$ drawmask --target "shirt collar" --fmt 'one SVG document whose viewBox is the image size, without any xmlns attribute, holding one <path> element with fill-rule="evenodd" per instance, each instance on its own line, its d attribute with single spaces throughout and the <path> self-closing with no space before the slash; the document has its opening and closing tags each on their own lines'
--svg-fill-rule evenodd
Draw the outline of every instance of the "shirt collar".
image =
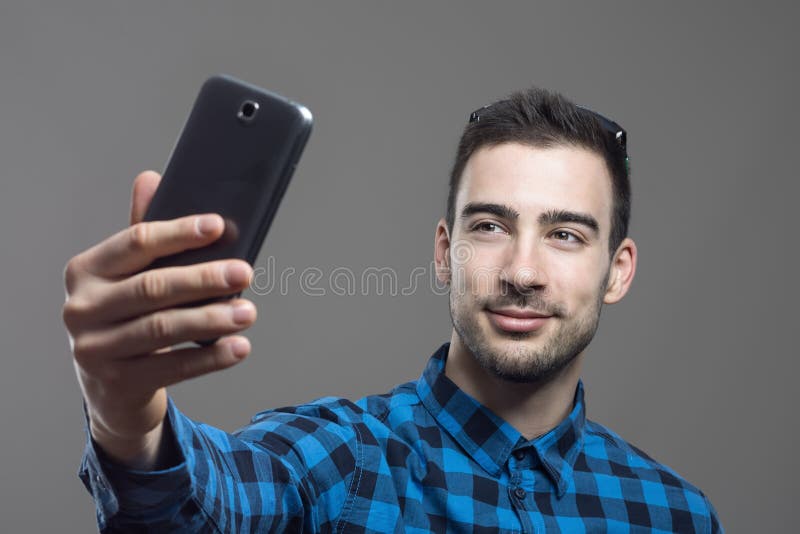
<svg viewBox="0 0 800 534">
<path fill-rule="evenodd" d="M 443 373 L 449 348 L 449 342 L 443 344 L 431 357 L 417 384 L 417 393 L 425 407 L 443 428 L 452 436 L 479 465 L 491 475 L 498 477 L 513 450 L 529 447 L 533 447 L 546 472 L 556 487 L 559 498 L 564 494 L 572 477 L 574 463 L 580 451 L 585 423 L 585 411 L 582 382 L 578 382 L 572 411 L 561 423 L 547 433 L 532 440 L 527 440 L 512 426 L 462 390 Z"/>
</svg>

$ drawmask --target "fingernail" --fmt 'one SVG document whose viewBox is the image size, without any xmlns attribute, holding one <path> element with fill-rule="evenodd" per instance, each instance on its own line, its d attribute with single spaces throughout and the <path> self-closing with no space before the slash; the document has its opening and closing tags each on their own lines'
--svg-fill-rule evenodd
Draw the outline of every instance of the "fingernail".
<svg viewBox="0 0 800 534">
<path fill-rule="evenodd" d="M 233 263 L 226 266 L 225 271 L 225 281 L 230 286 L 239 286 L 248 282 L 249 281 L 250 271 L 246 266 L 240 263 Z"/>
<path fill-rule="evenodd" d="M 231 350 L 234 356 L 238 358 L 242 358 L 248 353 L 249 349 L 249 343 L 245 340 L 241 339 L 237 339 L 231 343 Z"/>
<path fill-rule="evenodd" d="M 205 236 L 213 234 L 220 226 L 219 217 L 212 215 L 206 215 L 196 218 L 196 225 L 197 231 L 201 236 Z"/>
<path fill-rule="evenodd" d="M 233 321 L 238 324 L 244 324 L 250 322 L 254 319 L 255 310 L 252 304 L 246 301 L 234 305 L 232 313 Z"/>
</svg>

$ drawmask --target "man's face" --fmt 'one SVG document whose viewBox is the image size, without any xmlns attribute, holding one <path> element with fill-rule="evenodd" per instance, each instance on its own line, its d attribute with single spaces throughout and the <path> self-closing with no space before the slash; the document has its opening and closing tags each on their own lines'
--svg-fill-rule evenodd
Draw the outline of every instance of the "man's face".
<svg viewBox="0 0 800 534">
<path fill-rule="evenodd" d="M 450 312 L 454 327 L 461 341 L 483 368 L 501 378 L 516 382 L 535 382 L 544 380 L 564 367 L 586 348 L 596 331 L 608 281 L 610 261 L 608 247 L 612 209 L 611 179 L 602 157 L 586 149 L 567 146 L 540 148 L 514 143 L 481 148 L 472 155 L 464 170 L 455 203 L 455 218 L 448 252 L 451 264 Z"/>
</svg>

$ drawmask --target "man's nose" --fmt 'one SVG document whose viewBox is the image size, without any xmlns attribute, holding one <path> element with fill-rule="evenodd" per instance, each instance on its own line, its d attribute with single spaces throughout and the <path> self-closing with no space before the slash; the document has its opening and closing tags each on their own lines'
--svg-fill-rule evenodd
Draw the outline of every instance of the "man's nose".
<svg viewBox="0 0 800 534">
<path fill-rule="evenodd" d="M 548 281 L 546 270 L 545 258 L 541 249 L 543 245 L 534 239 L 516 239 L 509 251 L 503 270 L 502 278 L 504 282 L 513 285 L 515 289 L 521 293 L 530 293 L 543 290 L 546 286 Z"/>
</svg>

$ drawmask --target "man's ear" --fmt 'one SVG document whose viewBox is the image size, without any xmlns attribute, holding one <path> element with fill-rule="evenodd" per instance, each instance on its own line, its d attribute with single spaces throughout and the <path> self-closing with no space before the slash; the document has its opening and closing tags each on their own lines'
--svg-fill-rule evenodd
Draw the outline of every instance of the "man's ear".
<svg viewBox="0 0 800 534">
<path fill-rule="evenodd" d="M 435 242 L 434 259 L 437 279 L 444 284 L 450 284 L 451 278 L 450 251 L 450 238 L 445 219 L 441 218 L 437 225 L 435 235 Z"/>
<path fill-rule="evenodd" d="M 634 241 L 629 238 L 625 238 L 617 249 L 612 259 L 609 271 L 606 291 L 604 297 L 604 303 L 611 304 L 618 302 L 625 296 L 634 278 L 637 264 L 637 248 Z"/>
</svg>

